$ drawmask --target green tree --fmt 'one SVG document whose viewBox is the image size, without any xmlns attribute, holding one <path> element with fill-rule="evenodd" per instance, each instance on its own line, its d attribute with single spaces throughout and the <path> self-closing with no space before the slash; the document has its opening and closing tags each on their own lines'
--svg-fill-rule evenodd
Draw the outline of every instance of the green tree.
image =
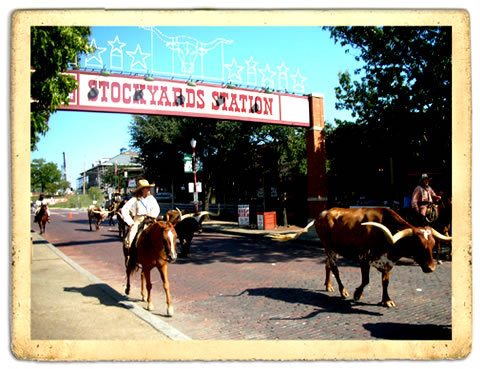
<svg viewBox="0 0 480 369">
<path fill-rule="evenodd" d="M 185 176 L 183 169 L 183 155 L 193 153 L 189 142 L 193 138 L 197 140 L 196 157 L 202 162 L 203 168 L 197 178 L 202 181 L 205 204 L 209 204 L 214 194 L 218 201 L 247 201 L 256 195 L 258 188 L 265 184 L 264 179 L 273 187 L 280 187 L 292 181 L 292 175 L 304 175 L 306 171 L 305 146 L 304 130 L 288 127 L 255 124 L 243 122 L 161 116 L 135 116 L 130 126 L 131 144 L 140 152 L 140 160 L 149 179 L 154 180 L 157 185 L 169 188 L 173 183 L 174 187 L 192 180 L 191 175 Z"/>
<path fill-rule="evenodd" d="M 76 87 L 77 83 L 73 78 L 65 74 L 71 64 L 76 63 L 81 54 L 94 53 L 93 48 L 89 45 L 88 38 L 90 34 L 90 27 L 46 27 L 31 27 L 31 34 L 31 90 L 31 151 L 35 150 L 41 135 L 45 135 L 48 130 L 48 122 L 50 115 L 56 111 L 62 104 L 68 104 L 68 96 Z"/>
<path fill-rule="evenodd" d="M 60 182 L 62 181 L 61 176 L 61 172 L 58 168 L 56 164 L 51 162 L 46 163 L 45 159 L 34 159 L 31 164 L 31 181 L 32 191 L 40 189 L 42 193 L 43 192 L 47 191 L 52 194 L 58 190 Z"/>
<path fill-rule="evenodd" d="M 89 198 L 93 201 L 97 201 L 97 205 L 100 206 L 102 205 L 102 202 L 104 198 L 104 195 L 100 188 L 96 187 L 90 187 L 88 190 L 88 194 Z"/>
<path fill-rule="evenodd" d="M 399 184 L 408 172 L 440 172 L 450 179 L 451 169 L 451 135 L 452 129 L 451 62 L 452 44 L 450 27 L 328 27 L 335 42 L 348 48 L 346 52 L 351 52 L 357 60 L 364 61 L 364 66 L 354 71 L 353 75 L 346 71 L 339 74 L 339 87 L 335 90 L 337 99 L 336 108 L 350 110 L 356 119 L 356 123 L 336 121 L 337 127 L 327 131 L 327 152 L 331 174 L 351 184 L 359 178 L 358 167 L 366 174 L 377 173 L 369 183 L 373 191 L 388 187 L 392 181 Z M 344 149 L 332 147 L 334 142 Z"/>
</svg>

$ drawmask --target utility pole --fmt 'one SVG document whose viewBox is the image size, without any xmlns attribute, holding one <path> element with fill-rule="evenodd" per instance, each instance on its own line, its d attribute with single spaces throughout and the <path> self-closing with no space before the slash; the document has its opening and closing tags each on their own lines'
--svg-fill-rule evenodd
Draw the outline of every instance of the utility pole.
<svg viewBox="0 0 480 369">
<path fill-rule="evenodd" d="M 84 163 L 83 180 L 83 195 L 87 194 L 86 193 L 86 172 L 85 165 L 86 167 L 85 161 L 84 159 Z"/>
<path fill-rule="evenodd" d="M 192 158 L 193 164 L 194 184 L 194 196 L 195 212 L 197 213 L 199 212 L 198 203 L 198 193 L 197 189 L 196 170 L 196 161 L 195 152 L 196 144 L 196 140 L 192 138 L 192 140 L 190 142 L 191 146 L 193 150 L 193 154 Z"/>
<path fill-rule="evenodd" d="M 66 154 L 67 153 L 63 152 L 64 168 L 64 177 L 65 181 L 68 181 L 67 176 L 67 171 L 66 158 Z"/>
</svg>

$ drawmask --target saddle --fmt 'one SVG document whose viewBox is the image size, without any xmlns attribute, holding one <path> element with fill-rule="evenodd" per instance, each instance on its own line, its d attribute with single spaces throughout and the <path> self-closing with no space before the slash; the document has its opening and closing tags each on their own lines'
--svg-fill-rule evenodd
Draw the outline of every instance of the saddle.
<svg viewBox="0 0 480 369">
<path fill-rule="evenodd" d="M 144 230 L 145 230 L 151 225 L 162 219 L 162 217 L 152 218 L 153 217 L 148 217 L 146 216 L 143 221 L 139 223 L 137 230 L 137 232 L 130 247 L 131 248 L 136 246 L 136 242 L 140 237 Z M 128 238 L 128 233 L 124 236 Z"/>
<path fill-rule="evenodd" d="M 131 256 L 135 261 L 136 255 L 137 241 L 140 237 L 144 230 L 145 230 L 151 225 L 162 219 L 162 217 L 153 218 L 151 217 L 145 217 L 143 221 L 139 223 L 136 234 L 134 238 L 130 247 L 126 248 L 126 242 L 128 242 L 128 232 L 125 232 L 124 239 L 123 238 L 125 256 L 126 257 L 125 262 L 126 267 L 130 262 Z"/>
</svg>

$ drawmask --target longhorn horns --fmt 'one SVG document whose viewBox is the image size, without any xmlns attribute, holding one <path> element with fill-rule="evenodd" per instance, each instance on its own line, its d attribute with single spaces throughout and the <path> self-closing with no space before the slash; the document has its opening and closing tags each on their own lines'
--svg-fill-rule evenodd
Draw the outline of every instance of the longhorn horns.
<svg viewBox="0 0 480 369">
<path fill-rule="evenodd" d="M 176 209 L 180 216 L 180 222 L 185 219 L 188 218 L 192 217 L 199 221 L 202 216 L 208 215 L 215 216 L 219 216 L 220 214 L 220 204 L 218 204 L 218 208 L 217 213 L 213 213 L 208 211 L 202 211 L 198 213 L 191 213 L 183 215 L 181 211 L 177 208 Z"/>
<path fill-rule="evenodd" d="M 374 222 L 365 222 L 361 225 L 370 225 L 381 229 L 384 233 L 389 243 L 392 245 L 399 241 L 401 238 L 412 236 L 414 233 L 414 229 L 410 228 L 405 229 L 398 232 L 393 236 L 391 232 L 387 227 L 380 223 Z M 445 241 L 451 241 L 453 238 L 445 236 L 436 231 L 435 229 L 431 228 L 432 235 L 436 238 Z"/>
<path fill-rule="evenodd" d="M 103 210 L 97 211 L 99 210 L 92 210 L 92 213 L 96 214 L 100 214 L 105 215 L 110 213 L 114 211 L 113 210 L 111 211 Z"/>
<path fill-rule="evenodd" d="M 394 235 L 392 235 L 391 231 L 385 226 L 383 224 L 375 222 L 366 222 L 360 224 L 365 225 L 370 225 L 381 229 L 384 233 L 389 243 L 392 245 L 399 241 L 401 239 L 405 237 L 408 237 L 413 235 L 413 229 L 409 228 L 403 230 L 398 232 Z"/>
</svg>

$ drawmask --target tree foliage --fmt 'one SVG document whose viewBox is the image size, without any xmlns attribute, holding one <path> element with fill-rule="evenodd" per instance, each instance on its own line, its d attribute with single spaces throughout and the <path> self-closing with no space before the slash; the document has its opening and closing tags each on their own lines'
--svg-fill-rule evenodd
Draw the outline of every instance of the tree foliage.
<svg viewBox="0 0 480 369">
<path fill-rule="evenodd" d="M 32 191 L 39 190 L 42 192 L 55 193 L 58 189 L 66 186 L 65 180 L 62 180 L 61 172 L 58 168 L 56 164 L 51 162 L 46 163 L 45 159 L 33 159 L 31 165 L 31 181 Z"/>
<path fill-rule="evenodd" d="M 329 127 L 327 138 L 327 153 L 333 182 L 346 181 L 350 183 L 363 173 L 369 175 L 375 174 L 369 184 L 373 192 L 378 192 L 379 188 L 385 188 L 394 183 L 401 184 L 407 173 L 426 172 L 440 173 L 450 178 L 451 168 L 452 95 L 451 91 L 452 75 L 451 56 L 452 52 L 451 27 L 328 27 L 335 42 L 347 48 L 346 52 L 353 54 L 355 59 L 364 62 L 364 66 L 351 73 L 347 71 L 339 73 L 339 86 L 335 90 L 337 99 L 336 108 L 350 110 L 357 122 L 337 122 Z"/>
<path fill-rule="evenodd" d="M 140 160 L 148 177 L 165 188 L 176 187 L 191 180 L 191 175 L 187 178 L 184 173 L 183 155 L 192 153 L 190 141 L 193 137 L 197 141 L 196 156 L 202 163 L 203 169 L 198 175 L 202 182 L 207 205 L 214 195 L 219 201 L 244 201 L 255 197 L 258 189 L 266 185 L 282 188 L 287 186 L 292 175 L 304 176 L 306 172 L 305 145 L 305 138 L 303 130 L 295 128 L 253 124 L 242 122 L 213 120 L 181 117 L 155 116 L 135 116 L 130 126 L 131 144 L 140 152 Z"/>
<path fill-rule="evenodd" d="M 45 135 L 48 130 L 48 122 L 50 115 L 56 111 L 62 104 L 68 104 L 68 96 L 76 87 L 76 80 L 65 74 L 70 64 L 74 64 L 80 55 L 94 52 L 88 41 L 90 33 L 90 27 L 45 27 L 31 27 L 31 113 L 31 150 L 35 150 L 41 135 Z"/>
</svg>

